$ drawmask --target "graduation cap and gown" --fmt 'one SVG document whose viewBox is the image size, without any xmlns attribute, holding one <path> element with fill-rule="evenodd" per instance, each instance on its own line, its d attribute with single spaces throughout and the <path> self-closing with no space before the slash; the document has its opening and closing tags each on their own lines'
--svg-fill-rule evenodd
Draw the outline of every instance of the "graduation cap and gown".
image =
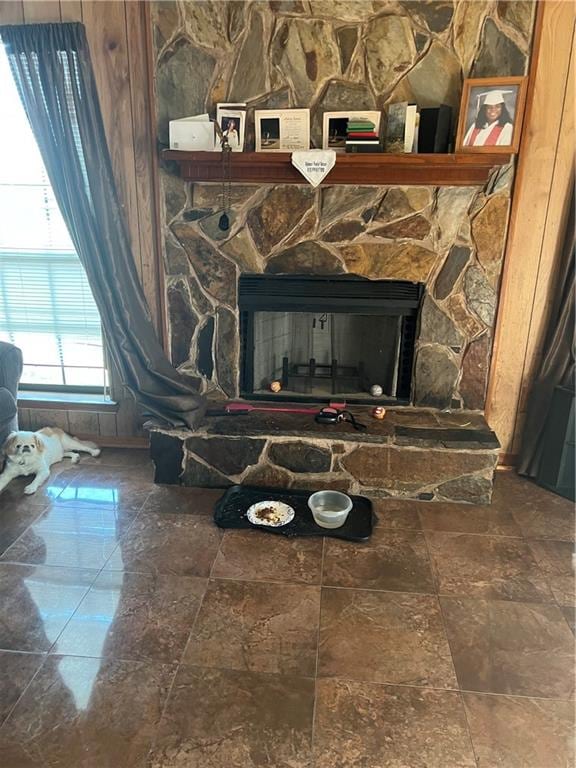
<svg viewBox="0 0 576 768">
<path fill-rule="evenodd" d="M 463 145 L 466 146 L 507 146 L 512 144 L 513 126 L 512 122 L 507 122 L 502 126 L 497 119 L 491 123 L 486 122 L 484 126 L 478 127 L 474 122 L 465 135 Z M 514 93 L 510 90 L 492 90 L 478 94 L 477 101 L 478 112 L 482 106 L 490 106 L 500 104 L 504 105 L 505 99 L 505 94 Z"/>
</svg>

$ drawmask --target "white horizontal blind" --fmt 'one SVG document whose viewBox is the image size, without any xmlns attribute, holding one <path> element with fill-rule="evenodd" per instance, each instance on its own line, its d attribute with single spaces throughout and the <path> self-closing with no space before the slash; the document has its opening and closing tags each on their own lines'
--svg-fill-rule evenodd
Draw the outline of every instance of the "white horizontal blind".
<svg viewBox="0 0 576 768">
<path fill-rule="evenodd" d="M 0 102 L 2 114 L 0 121 L 0 339 L 14 343 L 23 350 L 25 366 L 22 382 L 38 386 L 86 386 L 104 388 L 105 380 L 100 320 L 83 268 L 75 251 L 57 204 L 39 151 L 16 90 L 4 50 L 0 44 Z"/>
<path fill-rule="evenodd" d="M 85 336 L 97 338 L 100 334 L 100 318 L 82 267 L 75 253 L 55 252 L 16 252 L 0 251 L 0 268 L 3 280 L 0 295 L 0 327 L 9 332 L 57 333 L 63 335 Z"/>
</svg>

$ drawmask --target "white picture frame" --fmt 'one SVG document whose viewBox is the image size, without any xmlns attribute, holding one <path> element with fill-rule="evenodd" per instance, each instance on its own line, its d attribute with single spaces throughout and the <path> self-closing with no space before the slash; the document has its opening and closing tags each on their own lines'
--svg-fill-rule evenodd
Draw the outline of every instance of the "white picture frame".
<svg viewBox="0 0 576 768">
<path fill-rule="evenodd" d="M 346 146 L 346 123 L 351 119 L 362 119 L 369 120 L 375 124 L 375 133 L 380 137 L 381 117 L 381 112 L 373 110 L 357 111 L 347 111 L 327 112 L 323 114 L 322 149 L 333 149 L 337 152 L 345 152 Z"/>
<path fill-rule="evenodd" d="M 244 148 L 246 116 L 246 112 L 242 110 L 230 108 L 224 104 L 217 104 L 217 111 L 216 120 L 224 135 L 228 138 L 230 146 L 233 152 L 242 152 Z M 219 137 L 216 137 L 215 149 L 220 151 L 221 147 Z"/>
<path fill-rule="evenodd" d="M 256 143 L 256 152 L 290 152 L 310 149 L 310 109 L 289 109 L 287 110 L 256 110 L 254 114 Z"/>
</svg>

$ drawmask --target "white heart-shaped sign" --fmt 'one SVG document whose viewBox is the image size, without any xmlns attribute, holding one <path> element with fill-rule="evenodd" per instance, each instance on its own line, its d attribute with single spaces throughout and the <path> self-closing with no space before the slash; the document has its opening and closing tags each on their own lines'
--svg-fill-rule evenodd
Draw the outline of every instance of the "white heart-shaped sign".
<svg viewBox="0 0 576 768">
<path fill-rule="evenodd" d="M 336 161 L 336 152 L 333 150 L 328 150 L 314 149 L 316 150 L 296 151 L 292 153 L 291 161 L 294 166 L 306 179 L 313 187 L 317 187 L 322 181 L 334 166 Z"/>
</svg>

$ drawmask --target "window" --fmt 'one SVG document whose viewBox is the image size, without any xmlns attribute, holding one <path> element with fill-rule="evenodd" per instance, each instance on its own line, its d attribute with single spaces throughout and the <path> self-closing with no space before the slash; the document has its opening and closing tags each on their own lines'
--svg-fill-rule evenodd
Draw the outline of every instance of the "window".
<svg viewBox="0 0 576 768">
<path fill-rule="evenodd" d="M 9 341 L 22 349 L 24 359 L 23 386 L 39 390 L 61 388 L 102 391 L 106 385 L 100 318 L 85 274 L 57 205 L 42 159 L 19 98 L 4 49 L 0 44 L 0 101 L 2 112 L 0 123 L 0 340 Z"/>
</svg>

